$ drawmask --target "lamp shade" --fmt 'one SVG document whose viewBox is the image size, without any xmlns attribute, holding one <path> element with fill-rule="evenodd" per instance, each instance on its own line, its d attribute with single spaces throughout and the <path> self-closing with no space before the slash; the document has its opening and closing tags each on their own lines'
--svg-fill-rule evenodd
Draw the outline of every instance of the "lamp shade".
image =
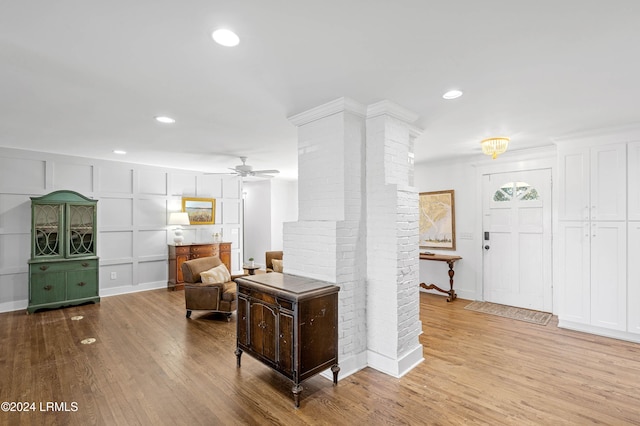
<svg viewBox="0 0 640 426">
<path fill-rule="evenodd" d="M 184 212 L 175 212 L 170 214 L 168 225 L 190 225 L 190 222 L 189 218 L 188 213 Z"/>
</svg>

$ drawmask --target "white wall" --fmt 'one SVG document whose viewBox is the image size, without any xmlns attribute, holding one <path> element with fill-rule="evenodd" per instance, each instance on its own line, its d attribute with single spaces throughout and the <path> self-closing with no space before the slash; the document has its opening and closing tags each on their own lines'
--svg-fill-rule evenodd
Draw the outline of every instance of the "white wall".
<svg viewBox="0 0 640 426">
<path fill-rule="evenodd" d="M 283 250 L 283 222 L 297 221 L 297 181 L 293 181 L 273 179 L 260 181 L 245 181 L 243 185 L 244 201 L 244 256 L 246 261 L 249 257 L 253 257 L 258 265 L 265 265 L 265 251 Z"/>
<path fill-rule="evenodd" d="M 443 163 L 416 164 L 414 173 L 417 192 L 427 192 L 453 189 L 455 193 L 455 203 L 456 251 L 446 250 L 427 249 L 431 252 L 461 256 L 463 260 L 457 261 L 454 268 L 455 274 L 454 279 L 456 292 L 460 298 L 476 300 L 476 273 L 478 269 L 476 262 L 476 253 L 481 242 L 479 233 L 476 229 L 476 223 L 481 212 L 477 211 L 478 200 L 481 194 L 477 193 L 476 182 L 476 170 L 471 161 Z M 427 284 L 432 283 L 443 289 L 449 289 L 448 265 L 444 262 L 421 260 L 419 280 Z M 444 295 L 434 290 L 428 292 Z"/>
<path fill-rule="evenodd" d="M 172 227 L 166 226 L 169 212 L 181 210 L 181 196 L 216 198 L 216 225 L 189 226 L 184 230 L 185 242 L 211 242 L 214 231 L 221 233 L 225 241 L 232 241 L 232 269 L 240 270 L 241 236 L 241 216 L 240 179 L 232 176 L 207 175 L 197 172 L 35 152 L 0 148 L 0 312 L 23 309 L 27 307 L 28 291 L 28 262 L 30 255 L 30 229 L 31 205 L 29 197 L 43 195 L 56 190 L 72 190 L 98 200 L 98 255 L 100 259 L 100 295 L 105 296 L 166 287 L 168 277 L 167 244 L 173 241 Z M 116 272 L 116 279 L 111 279 L 111 272 Z"/>
<path fill-rule="evenodd" d="M 425 192 L 454 189 L 455 193 L 455 201 L 456 251 L 427 249 L 432 252 L 462 256 L 462 260 L 455 262 L 454 288 L 460 298 L 472 300 L 483 300 L 482 291 L 482 191 L 481 178 L 482 174 L 545 168 L 551 168 L 553 176 L 556 160 L 556 147 L 550 146 L 545 148 L 507 152 L 494 161 L 486 156 L 475 156 L 462 159 L 454 159 L 447 162 L 421 163 L 415 165 L 415 186 L 419 192 Z M 448 265 L 444 262 L 420 260 L 420 282 L 432 283 L 443 289 L 449 289 Z M 555 196 L 554 192 L 553 212 L 551 216 L 556 217 Z M 445 294 L 430 289 L 428 292 L 445 296 Z"/>
</svg>

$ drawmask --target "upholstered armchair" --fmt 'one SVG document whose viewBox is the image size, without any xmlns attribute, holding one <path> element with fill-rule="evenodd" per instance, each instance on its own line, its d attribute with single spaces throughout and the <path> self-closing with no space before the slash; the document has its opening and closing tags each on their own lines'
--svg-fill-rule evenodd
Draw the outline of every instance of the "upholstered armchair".
<svg viewBox="0 0 640 426">
<path fill-rule="evenodd" d="M 276 259 L 277 260 L 282 260 L 283 258 L 283 251 L 267 251 L 265 254 L 265 265 L 266 271 L 267 273 L 272 272 L 273 272 L 273 265 L 272 260 Z"/>
<path fill-rule="evenodd" d="M 184 289 L 186 308 L 186 318 L 190 318 L 193 310 L 205 310 L 224 313 L 229 322 L 232 312 L 236 310 L 237 303 L 236 292 L 236 285 L 233 280 L 245 274 L 234 275 L 230 275 L 221 261 L 218 256 L 194 259 L 185 262 L 181 265 L 184 282 Z M 221 265 L 225 272 L 225 282 L 219 282 L 208 284 L 202 282 L 202 274 Z M 206 277 L 210 277 L 207 273 Z"/>
</svg>

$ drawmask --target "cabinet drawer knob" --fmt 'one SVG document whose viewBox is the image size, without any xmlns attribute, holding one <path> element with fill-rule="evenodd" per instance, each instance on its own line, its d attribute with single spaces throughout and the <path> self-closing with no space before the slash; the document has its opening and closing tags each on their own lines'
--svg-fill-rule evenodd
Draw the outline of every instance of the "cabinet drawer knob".
<svg viewBox="0 0 640 426">
<path fill-rule="evenodd" d="M 38 268 L 43 271 L 44 271 L 48 269 L 50 267 L 43 265 Z"/>
<path fill-rule="evenodd" d="M 88 262 L 84 262 L 83 261 L 82 266 L 85 267 L 89 266 L 89 263 Z"/>
<path fill-rule="evenodd" d="M 86 285 L 86 283 L 84 282 L 79 282 L 78 285 L 79 286 L 81 287 Z"/>
<path fill-rule="evenodd" d="M 48 291 L 52 289 L 52 286 L 51 285 L 47 285 L 42 288 L 47 291 Z"/>
</svg>

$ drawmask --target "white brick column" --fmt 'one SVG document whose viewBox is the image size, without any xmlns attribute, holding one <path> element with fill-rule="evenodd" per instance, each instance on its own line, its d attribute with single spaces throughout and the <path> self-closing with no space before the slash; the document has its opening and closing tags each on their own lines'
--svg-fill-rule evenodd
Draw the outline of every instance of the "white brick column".
<svg viewBox="0 0 640 426">
<path fill-rule="evenodd" d="M 284 223 L 284 252 L 283 265 L 287 273 L 320 279 L 334 283 L 341 288 L 339 295 L 339 348 L 340 378 L 366 367 L 366 291 L 365 287 L 366 271 L 366 258 L 364 213 L 365 197 L 364 164 L 365 107 L 347 98 L 342 98 L 289 118 L 298 128 L 298 191 L 299 209 L 298 222 Z"/>
<path fill-rule="evenodd" d="M 418 195 L 413 186 L 413 140 L 417 134 L 410 124 L 417 118 L 411 113 L 387 101 L 365 107 L 347 98 L 342 98 L 289 118 L 298 127 L 299 221 L 284 224 L 284 268 L 287 273 L 325 280 L 340 286 L 339 301 L 339 347 L 340 379 L 369 365 L 396 378 L 401 376 L 422 360 L 422 347 L 417 340 L 422 328 L 419 318 L 418 255 Z"/>
<path fill-rule="evenodd" d="M 367 261 L 367 361 L 369 366 L 396 377 L 400 377 L 424 359 L 418 337 L 423 330 L 419 316 L 419 241 L 418 194 L 413 185 L 413 142 L 418 133 L 411 123 L 417 119 L 416 115 L 387 100 L 368 106 L 366 125 Z"/>
</svg>

